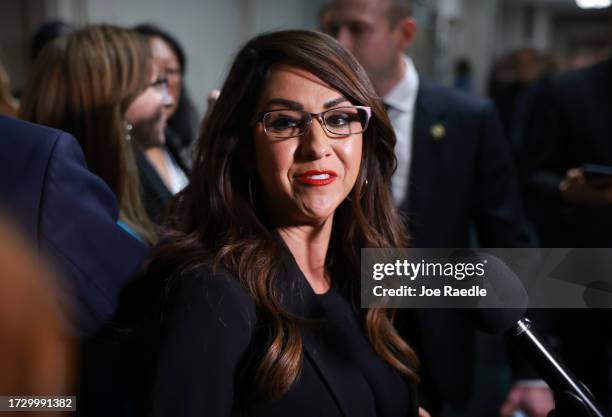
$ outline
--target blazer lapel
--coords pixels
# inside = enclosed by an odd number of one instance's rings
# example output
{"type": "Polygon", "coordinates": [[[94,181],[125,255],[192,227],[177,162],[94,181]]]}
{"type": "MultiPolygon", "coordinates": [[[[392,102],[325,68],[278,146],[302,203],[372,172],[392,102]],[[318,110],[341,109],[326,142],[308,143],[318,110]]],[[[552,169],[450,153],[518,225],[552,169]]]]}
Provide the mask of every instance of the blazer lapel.
{"type": "MultiPolygon", "coordinates": [[[[324,348],[323,336],[326,329],[322,329],[323,323],[310,325],[305,325],[300,328],[305,354],[311,361],[325,382],[330,392],[344,416],[349,417],[358,417],[364,415],[364,411],[359,407],[359,403],[353,400],[355,395],[353,381],[360,376],[356,370],[348,364],[344,364],[341,360],[328,349],[324,348]]],[[[283,262],[285,269],[285,275],[282,282],[288,286],[283,289],[284,303],[290,312],[298,316],[319,321],[324,318],[324,314],[315,294],[302,273],[289,250],[285,248],[283,262]]]]}

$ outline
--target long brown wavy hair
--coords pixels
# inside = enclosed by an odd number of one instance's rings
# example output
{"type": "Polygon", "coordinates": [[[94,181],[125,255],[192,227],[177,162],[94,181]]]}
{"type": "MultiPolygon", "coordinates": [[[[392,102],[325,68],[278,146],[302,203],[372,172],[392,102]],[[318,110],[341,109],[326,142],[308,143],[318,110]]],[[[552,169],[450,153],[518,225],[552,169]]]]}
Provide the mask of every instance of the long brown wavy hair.
{"type": "Polygon", "coordinates": [[[121,211],[121,217],[133,230],[151,244],[157,239],[154,227],[146,213],[140,195],[140,184],[132,146],[126,139],[128,133],[123,116],[129,105],[149,85],[152,68],[152,62],[150,46],[145,38],[133,31],[109,25],[95,25],[84,28],[52,42],[43,49],[33,64],[22,99],[19,115],[23,119],[36,123],[64,130],[74,135],[82,147],[89,169],[105,181],[117,197],[121,211]]]}
{"type": "MultiPolygon", "coordinates": [[[[277,291],[277,280],[281,273],[282,245],[274,231],[274,224],[267,218],[262,202],[257,199],[264,191],[256,177],[250,186],[249,158],[254,154],[252,119],[270,68],[280,64],[290,65],[310,72],[336,89],[355,105],[371,106],[373,113],[372,120],[363,138],[363,154],[359,175],[349,197],[336,209],[326,265],[335,283],[356,306],[358,301],[360,273],[360,248],[402,247],[406,245],[405,231],[394,207],[389,190],[389,183],[396,164],[394,153],[395,136],[387,116],[364,71],[350,54],[329,36],[309,31],[283,31],[258,36],[247,43],[238,53],[223,86],[219,99],[204,126],[190,183],[174,202],[171,227],[167,241],[159,248],[155,263],[169,273],[180,273],[211,261],[231,271],[248,291],[265,317],[271,321],[272,337],[257,367],[255,376],[264,394],[275,399],[285,394],[298,377],[302,363],[302,345],[299,330],[300,321],[285,309],[277,291]]],[[[416,380],[417,357],[411,347],[397,335],[387,311],[383,309],[363,310],[363,326],[371,344],[380,357],[398,371],[416,380]]]]}

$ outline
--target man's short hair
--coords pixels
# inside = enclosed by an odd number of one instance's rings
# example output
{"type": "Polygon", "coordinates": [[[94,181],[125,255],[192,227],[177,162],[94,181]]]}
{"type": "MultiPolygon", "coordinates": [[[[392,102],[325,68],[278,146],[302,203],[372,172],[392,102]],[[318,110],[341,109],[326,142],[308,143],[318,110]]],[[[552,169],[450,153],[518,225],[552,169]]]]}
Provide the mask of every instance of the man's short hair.
{"type": "Polygon", "coordinates": [[[391,26],[394,26],[402,20],[408,17],[412,16],[412,0],[387,0],[389,4],[387,12],[388,18],[391,26]]]}

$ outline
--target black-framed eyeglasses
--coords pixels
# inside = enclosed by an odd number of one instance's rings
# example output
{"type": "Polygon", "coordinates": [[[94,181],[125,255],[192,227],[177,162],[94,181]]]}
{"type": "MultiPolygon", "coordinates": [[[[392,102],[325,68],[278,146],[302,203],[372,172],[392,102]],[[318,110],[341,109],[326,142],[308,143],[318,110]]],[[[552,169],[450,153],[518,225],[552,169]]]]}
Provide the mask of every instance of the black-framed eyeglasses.
{"type": "Polygon", "coordinates": [[[318,120],[330,138],[339,139],[364,132],[367,128],[371,117],[371,108],[364,106],[348,106],[346,107],[339,107],[327,110],[320,113],[312,113],[300,110],[288,109],[281,109],[263,112],[259,113],[255,122],[262,122],[264,130],[269,137],[276,138],[290,138],[302,136],[307,133],[314,119],[318,120]]]}

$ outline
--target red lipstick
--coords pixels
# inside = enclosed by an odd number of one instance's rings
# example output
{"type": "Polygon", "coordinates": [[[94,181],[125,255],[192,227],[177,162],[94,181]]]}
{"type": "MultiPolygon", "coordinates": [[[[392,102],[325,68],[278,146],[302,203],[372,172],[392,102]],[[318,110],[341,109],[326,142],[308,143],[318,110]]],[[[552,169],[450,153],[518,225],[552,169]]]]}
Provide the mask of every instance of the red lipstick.
{"type": "Polygon", "coordinates": [[[336,172],[329,170],[310,170],[296,175],[296,179],[303,184],[313,186],[322,186],[327,185],[333,182],[337,177],[336,172]]]}

